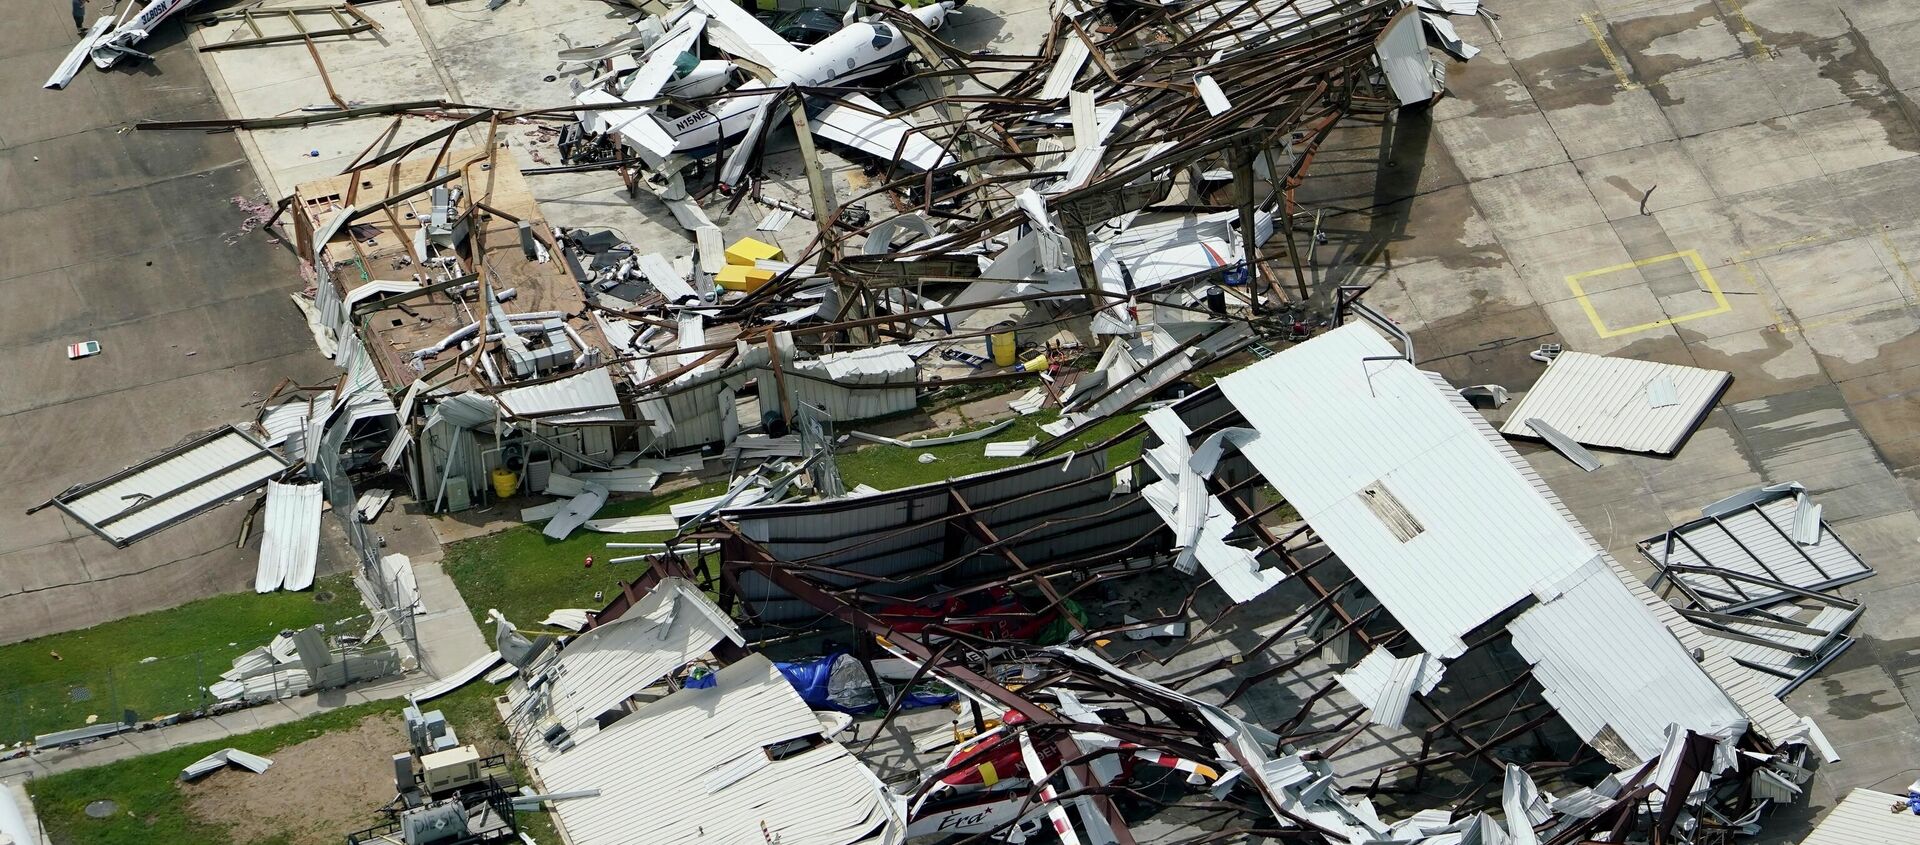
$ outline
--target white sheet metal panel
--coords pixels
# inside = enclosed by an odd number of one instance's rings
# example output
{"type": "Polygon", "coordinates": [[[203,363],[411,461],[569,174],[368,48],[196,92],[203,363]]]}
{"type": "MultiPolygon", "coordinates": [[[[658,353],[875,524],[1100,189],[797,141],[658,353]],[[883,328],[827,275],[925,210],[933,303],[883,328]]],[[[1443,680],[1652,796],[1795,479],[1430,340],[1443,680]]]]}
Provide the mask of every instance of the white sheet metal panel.
{"type": "MultiPolygon", "coordinates": [[[[1252,551],[1228,544],[1225,540],[1235,520],[1214,497],[1208,495],[1206,512],[1192,546],[1193,558],[1235,604],[1253,600],[1285,579],[1286,573],[1279,569],[1263,569],[1252,551]]],[[[1181,528],[1178,486],[1165,480],[1153,483],[1142,490],[1143,497],[1170,527],[1178,532],[1181,528]]]]}
{"type": "Polygon", "coordinates": [[[1591,564],[1554,587],[1559,596],[1524,612],[1507,626],[1514,649],[1531,662],[1543,696],[1581,737],[1591,743],[1606,728],[1611,728],[1638,759],[1609,761],[1624,766],[1659,755],[1666,743],[1666,728],[1673,721],[1698,732],[1744,720],[1744,714],[1700,668],[1675,639],[1596,555],[1591,564]]]}
{"type": "Polygon", "coordinates": [[[678,528],[679,522],[670,514],[645,515],[588,520],[584,525],[588,530],[616,534],[626,533],[671,532],[678,528]]]}
{"type": "Polygon", "coordinates": [[[714,688],[681,690],[647,705],[596,735],[595,739],[534,766],[548,792],[599,789],[600,795],[556,803],[553,810],[575,845],[678,842],[753,843],[773,840],[785,845],[850,845],[885,830],[900,833],[883,786],[860,762],[834,741],[778,761],[765,757],[766,746],[822,732],[819,721],[768,659],[757,654],[719,671],[714,688]]]}
{"type": "MultiPolygon", "coordinates": [[[[1770,500],[1714,518],[1705,518],[1682,525],[1667,534],[1642,542],[1643,551],[1657,564],[1715,567],[1779,581],[1804,589],[1821,590],[1873,575],[1873,570],[1834,535],[1827,523],[1819,522],[1818,544],[1802,545],[1793,539],[1798,501],[1794,494],[1785,491],[1770,500]]],[[[1701,573],[1671,573],[1676,578],[1709,599],[1728,605],[1763,604],[1784,599],[1789,595],[1748,582],[1728,582],[1713,575],[1701,573]]]]}
{"type": "Polygon", "coordinates": [[[1086,41],[1075,32],[1069,30],[1043,84],[1040,94],[1040,99],[1055,100],[1066,97],[1071,90],[1078,75],[1092,55],[1086,41]]]}
{"type": "Polygon", "coordinates": [[[1469,61],[1479,54],[1480,49],[1464,40],[1459,34],[1450,20],[1440,15],[1423,12],[1421,17],[1429,29],[1434,40],[1442,48],[1462,61],[1469,61]]]}
{"type": "Polygon", "coordinates": [[[1512,409],[1501,431],[1510,436],[1538,437],[1525,423],[1537,417],[1581,444],[1653,454],[1672,454],[1707,413],[1731,379],[1728,372],[1635,359],[1563,351],[1512,409]],[[1671,380],[1677,403],[1654,408],[1648,399],[1649,385],[1659,379],[1671,380]]]}
{"type": "Polygon", "coordinates": [[[596,422],[616,422],[626,419],[608,367],[597,367],[568,377],[549,382],[499,391],[496,395],[502,406],[512,415],[538,420],[544,424],[569,425],[596,422]]]}
{"type": "Polygon", "coordinates": [[[180,776],[182,780],[192,781],[226,766],[228,761],[228,754],[232,749],[221,749],[191,763],[182,769],[180,776]]]}
{"type": "MultiPolygon", "coordinates": [[[[1775,694],[1773,680],[1735,662],[1721,647],[1721,640],[1711,637],[1648,587],[1645,582],[1603,551],[1600,557],[1629,593],[1677,639],[1688,654],[1701,653],[1700,666],[1746,715],[1755,731],[1778,743],[1805,731],[1803,719],[1784,705],[1775,694]]],[[[1447,396],[1458,414],[1472,421],[1483,439],[1508,462],[1590,547],[1601,547],[1541,476],[1442,376],[1434,373],[1425,373],[1438,392],[1447,396]]]]}
{"type": "Polygon", "coordinates": [[[637,265],[646,276],[649,283],[671,303],[677,303],[699,299],[698,293],[694,289],[663,255],[656,253],[649,253],[638,257],[637,265]]]}
{"type": "MultiPolygon", "coordinates": [[[[912,356],[897,344],[879,346],[827,355],[820,358],[792,362],[791,369],[811,377],[786,379],[786,385],[801,401],[822,407],[837,421],[868,419],[914,409],[917,405],[917,366],[912,356]],[[850,384],[893,385],[889,388],[854,388],[841,386],[850,384]]],[[[771,379],[762,377],[763,385],[771,379]]]]}
{"type": "Polygon", "coordinates": [[[569,501],[544,527],[543,535],[551,539],[564,540],[596,513],[606,504],[609,493],[606,487],[596,484],[588,483],[585,490],[569,501]]]}
{"type": "Polygon", "coordinates": [[[1535,586],[1555,583],[1597,554],[1527,483],[1448,398],[1369,326],[1354,324],[1326,333],[1220,380],[1220,389],[1262,436],[1240,450],[1408,630],[1426,653],[1448,660],[1466,650],[1462,635],[1532,594],[1535,586]],[[1402,543],[1362,500],[1362,489],[1382,484],[1424,528],[1414,539],[1402,543]]]}
{"type": "Polygon", "coordinates": [[[501,662],[501,655],[496,650],[477,659],[453,673],[408,693],[407,699],[416,705],[451,692],[476,679],[501,662]]]}
{"type": "Polygon", "coordinates": [[[288,466],[280,457],[238,429],[230,426],[110,478],[58,496],[54,504],[117,546],[123,546],[170,525],[257,489],[288,466]]]}
{"type": "Polygon", "coordinates": [[[333,397],[331,393],[320,393],[309,399],[292,400],[275,406],[264,414],[258,423],[266,435],[262,441],[267,446],[278,445],[294,434],[304,432],[311,417],[325,418],[331,408],[333,397]]]}
{"type": "Polygon", "coordinates": [[[1398,12],[1376,39],[1375,48],[1376,56],[1385,74],[1390,87],[1403,107],[1431,101],[1441,90],[1432,73],[1432,57],[1428,51],[1424,27],[1417,9],[1407,7],[1398,12]]]}
{"type": "Polygon", "coordinates": [[[1414,692],[1430,693],[1442,679],[1444,666],[1424,653],[1397,659],[1384,648],[1376,648],[1355,665],[1335,678],[1341,687],[1372,712],[1369,719],[1373,724],[1397,726],[1403,722],[1405,711],[1414,692]]]}
{"type": "Polygon", "coordinates": [[[312,586],[316,568],[324,489],[319,483],[285,484],[269,481],[263,518],[264,525],[255,590],[264,593],[280,589],[303,590],[312,586]]]}
{"type": "Polygon", "coordinates": [[[1890,812],[1889,807],[1904,802],[1906,797],[1856,788],[1839,801],[1810,833],[1800,841],[1800,845],[1909,845],[1920,840],[1920,817],[1906,811],[1890,812]]]}
{"type": "Polygon", "coordinates": [[[1205,73],[1195,75],[1193,80],[1198,93],[1211,116],[1217,116],[1231,110],[1232,106],[1230,101],[1217,81],[1205,73]]]}
{"type": "MultiPolygon", "coordinates": [[[[669,672],[705,654],[724,638],[743,644],[742,634],[727,616],[690,583],[679,578],[666,578],[618,619],[586,632],[542,660],[527,676],[536,677],[549,672],[552,679],[538,694],[544,698],[537,705],[516,709],[515,720],[542,724],[557,723],[572,731],[592,721],[627,698],[660,680],[669,672]]],[[[523,685],[515,685],[516,697],[527,695],[523,685]]]]}
{"type": "Polygon", "coordinates": [[[1806,493],[1802,492],[1797,496],[1791,532],[1794,541],[1801,545],[1818,545],[1823,528],[1822,506],[1814,503],[1806,493]]]}
{"type": "MultiPolygon", "coordinates": [[[[1777,677],[1779,694],[1784,695],[1851,643],[1849,638],[1833,635],[1851,625],[1859,612],[1856,608],[1829,606],[1805,624],[1828,633],[1817,635],[1748,623],[1733,623],[1727,626],[1736,632],[1778,644],[1777,648],[1754,642],[1730,638],[1725,639],[1724,648],[1733,659],[1754,669],[1771,673],[1777,677]]],[[[1706,629],[1710,635],[1719,635],[1715,630],[1706,629]]]]}

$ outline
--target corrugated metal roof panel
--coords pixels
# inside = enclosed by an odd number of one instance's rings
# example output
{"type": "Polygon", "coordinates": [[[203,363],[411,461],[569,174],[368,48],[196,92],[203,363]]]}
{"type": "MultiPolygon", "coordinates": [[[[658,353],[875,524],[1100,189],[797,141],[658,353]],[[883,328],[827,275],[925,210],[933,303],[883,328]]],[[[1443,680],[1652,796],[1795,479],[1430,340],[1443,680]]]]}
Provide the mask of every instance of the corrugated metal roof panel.
{"type": "Polygon", "coordinates": [[[724,638],[743,643],[740,633],[727,616],[692,585],[680,578],[665,578],[633,607],[614,621],[586,632],[547,657],[522,677],[550,677],[533,695],[523,683],[515,683],[512,693],[514,710],[509,719],[516,731],[538,743],[541,731],[528,729],[555,723],[575,732],[632,695],[703,654],[724,638]]]}
{"type": "Polygon", "coordinates": [[[609,370],[599,366],[559,380],[498,391],[496,397],[509,414],[553,425],[567,425],[597,422],[614,422],[626,419],[609,370]]]}
{"type": "MultiPolygon", "coordinates": [[[[1793,540],[1799,500],[1792,490],[1781,490],[1768,499],[1722,515],[1695,520],[1641,543],[1641,549],[1658,566],[1701,566],[1717,568],[1782,582],[1802,589],[1823,590],[1873,575],[1875,571],[1839,540],[1825,522],[1818,522],[1818,543],[1804,546],[1793,540]]],[[[1721,608],[1761,606],[1788,598],[1790,594],[1749,582],[1721,578],[1708,573],[1674,572],[1670,575],[1721,608]]]]}
{"type": "Polygon", "coordinates": [[[1905,801],[1905,797],[1862,789],[1854,789],[1832,808],[1816,827],[1801,841],[1799,845],[1909,845],[1920,840],[1920,817],[1906,811],[1891,812],[1890,808],[1905,801]]]}
{"type": "Polygon", "coordinates": [[[1334,330],[1219,381],[1219,388],[1262,435],[1240,450],[1430,654],[1456,656],[1465,649],[1460,636],[1530,596],[1540,601],[1507,626],[1516,648],[1529,659],[1555,708],[1590,744],[1607,729],[1619,734],[1627,755],[1659,754],[1669,722],[1701,730],[1743,718],[1741,710],[1703,673],[1651,609],[1614,572],[1608,557],[1540,488],[1522,460],[1440,379],[1419,371],[1369,326],[1357,324],[1334,330]],[[1411,521],[1390,526],[1361,494],[1386,489],[1411,521]],[[1608,648],[1594,648],[1595,632],[1605,632],[1608,648]]]}
{"type": "MultiPolygon", "coordinates": [[[[1723,371],[1567,351],[1557,357],[1514,408],[1500,431],[1507,436],[1539,437],[1525,422],[1538,418],[1577,442],[1592,446],[1666,455],[1675,451],[1711,408],[1732,377],[1723,371]],[[1671,382],[1674,404],[1656,408],[1649,400],[1649,388],[1657,382],[1671,382]]],[[[1666,394],[1667,386],[1663,383],[1652,391],[1666,394]]]]}
{"type": "Polygon", "coordinates": [[[269,478],[287,468],[286,462],[238,428],[228,426],[102,481],[59,495],[54,504],[117,546],[122,546],[263,486],[269,478]]]}
{"type": "Polygon", "coordinates": [[[324,488],[318,483],[285,484],[269,481],[263,519],[264,526],[255,589],[262,594],[278,589],[303,590],[312,585],[316,568],[324,488]]]}
{"type": "Polygon", "coordinates": [[[789,739],[820,734],[820,722],[769,660],[756,654],[721,670],[712,688],[683,689],[640,708],[597,735],[594,741],[535,764],[545,787],[550,793],[597,788],[600,795],[556,803],[555,810],[571,841],[581,845],[643,841],[748,843],[771,839],[786,845],[849,845],[895,823],[880,782],[842,746],[830,741],[803,753],[773,761],[763,749],[789,739]]]}
{"type": "Polygon", "coordinates": [[[1462,635],[1532,594],[1535,586],[1557,582],[1596,554],[1536,492],[1429,380],[1371,328],[1356,323],[1322,335],[1220,380],[1220,390],[1262,434],[1240,450],[1413,635],[1425,652],[1447,660],[1465,651],[1462,635]],[[1403,542],[1363,499],[1363,490],[1383,484],[1423,529],[1403,542]]]}
{"type": "Polygon", "coordinates": [[[264,444],[270,446],[278,445],[292,435],[304,432],[311,417],[325,418],[331,407],[334,396],[330,393],[320,393],[308,399],[298,399],[282,403],[267,410],[260,420],[260,426],[265,432],[264,444]]]}
{"type": "MultiPolygon", "coordinates": [[[[1603,550],[1601,558],[1630,594],[1673,634],[1687,652],[1702,654],[1699,665],[1742,711],[1759,734],[1780,743],[1802,731],[1801,718],[1783,704],[1773,692],[1777,687],[1767,677],[1735,662],[1721,647],[1721,641],[1708,635],[1650,589],[1641,580],[1603,550]]],[[[1482,438],[1506,459],[1550,506],[1594,549],[1600,545],[1532,466],[1439,374],[1426,374],[1437,390],[1447,397],[1458,413],[1473,421],[1482,438]]]]}
{"type": "Polygon", "coordinates": [[[1557,586],[1560,595],[1524,612],[1506,626],[1515,650],[1531,662],[1543,696],[1581,737],[1590,743],[1609,727],[1637,759],[1609,761],[1624,766],[1659,755],[1666,745],[1666,727],[1672,722],[1697,731],[1745,720],[1744,714],[1698,666],[1672,635],[1623,585],[1596,554],[1589,564],[1557,586]]]}
{"type": "Polygon", "coordinates": [[[1401,724],[1412,693],[1430,694],[1442,678],[1444,669],[1441,663],[1424,654],[1417,654],[1397,659],[1384,648],[1377,648],[1347,671],[1335,676],[1341,687],[1372,712],[1369,720],[1374,724],[1397,726],[1401,724]]]}

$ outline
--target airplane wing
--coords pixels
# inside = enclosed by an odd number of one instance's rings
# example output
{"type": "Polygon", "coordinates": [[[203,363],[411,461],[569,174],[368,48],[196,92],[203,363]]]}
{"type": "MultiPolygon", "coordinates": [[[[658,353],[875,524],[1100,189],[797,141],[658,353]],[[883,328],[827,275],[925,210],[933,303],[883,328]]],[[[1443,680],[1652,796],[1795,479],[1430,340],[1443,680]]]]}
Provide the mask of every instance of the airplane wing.
{"type": "Polygon", "coordinates": [[[43,86],[48,89],[63,89],[75,77],[95,45],[99,43],[113,24],[112,16],[102,16],[92,26],[63,60],[54,73],[43,86]]]}
{"type": "MultiPolygon", "coordinates": [[[[677,142],[653,118],[648,107],[618,109],[584,110],[577,113],[584,127],[591,132],[614,132],[620,134],[628,145],[643,153],[643,159],[648,153],[654,157],[648,164],[656,165],[674,151],[677,142]]],[[[598,89],[582,91],[574,100],[580,105],[601,105],[622,102],[620,97],[598,89]]]]}
{"type": "Polygon", "coordinates": [[[682,19],[675,29],[657,43],[646,53],[642,64],[622,93],[625,100],[642,100],[654,98],[671,79],[679,56],[689,48],[705,27],[709,16],[698,12],[692,12],[682,19]]]}
{"type": "Polygon", "coordinates": [[[887,110],[864,94],[853,94],[837,98],[840,102],[831,102],[808,122],[818,136],[886,160],[896,160],[924,171],[952,163],[954,159],[936,143],[911,123],[903,119],[885,117],[887,110]]]}
{"type": "Polygon", "coordinates": [[[774,33],[764,24],[730,0],[692,0],[693,5],[712,19],[717,28],[708,34],[708,40],[712,45],[777,73],[780,68],[794,66],[800,61],[801,51],[774,33]]]}

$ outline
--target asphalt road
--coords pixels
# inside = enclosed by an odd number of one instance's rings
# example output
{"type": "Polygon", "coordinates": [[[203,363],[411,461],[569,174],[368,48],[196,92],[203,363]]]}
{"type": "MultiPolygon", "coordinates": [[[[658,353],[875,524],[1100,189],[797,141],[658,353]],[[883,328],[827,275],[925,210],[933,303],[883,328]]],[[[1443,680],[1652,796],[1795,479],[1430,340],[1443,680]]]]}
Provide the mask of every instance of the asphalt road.
{"type": "Polygon", "coordinates": [[[84,626],[250,585],[259,537],[235,549],[243,506],[229,505],[119,551],[52,508],[29,516],[25,510],[73,484],[90,481],[139,462],[206,428],[253,418],[253,403],[283,377],[315,381],[331,373],[288,297],[298,275],[291,253],[258,234],[236,238],[245,216],[233,198],[264,199],[240,146],[231,134],[132,131],[135,120],[220,117],[221,109],[180,25],[168,25],[142,46],[157,58],[104,72],[88,66],[64,92],[40,87],[75,41],[69,3],[36,0],[13,4],[0,35],[0,643],[84,626]],[[91,359],[68,361],[67,344],[98,339],[104,351],[91,359]]]}

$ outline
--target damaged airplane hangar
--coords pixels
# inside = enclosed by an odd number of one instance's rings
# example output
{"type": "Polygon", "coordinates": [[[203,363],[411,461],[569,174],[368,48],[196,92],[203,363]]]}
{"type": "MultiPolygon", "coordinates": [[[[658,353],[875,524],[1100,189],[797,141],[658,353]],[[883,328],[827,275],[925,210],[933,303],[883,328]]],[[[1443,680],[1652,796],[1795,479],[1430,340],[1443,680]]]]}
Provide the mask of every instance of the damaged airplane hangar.
{"type": "MultiPolygon", "coordinates": [[[[1046,827],[1065,842],[1185,841],[1466,842],[1722,842],[1753,831],[1769,805],[1796,796],[1825,740],[1774,696],[1772,686],[1630,575],[1591,539],[1513,449],[1441,378],[1419,370],[1370,325],[1350,324],[1277,354],[1163,409],[1111,443],[1147,438],[1141,458],[1108,468],[1102,449],[924,486],[827,502],[728,507],[691,526],[591,622],[588,635],[687,618],[732,619],[701,635],[660,632],[634,651],[668,657],[594,698],[597,731],[583,735],[535,719],[520,736],[531,760],[558,760],[649,731],[650,714],[685,696],[727,696],[734,667],[809,648],[830,658],[777,664],[814,710],[882,714],[879,723],[819,727],[764,743],[776,761],[782,743],[850,749],[880,780],[848,782],[843,797],[878,794],[898,809],[814,842],[880,841],[931,834],[1024,840],[1046,827]]],[[[558,683],[602,659],[564,646],[525,671],[527,690],[558,683]]],[[[561,807],[561,824],[609,812],[597,797],[561,807]]],[[[732,797],[712,783],[690,804],[721,815],[732,797]]]]}
{"type": "MultiPolygon", "coordinates": [[[[300,297],[318,344],[345,373],[332,388],[300,388],[232,436],[263,469],[242,493],[291,465],[331,485],[396,473],[423,511],[458,512],[509,500],[555,540],[579,530],[674,532],[662,548],[611,561],[645,567],[572,638],[522,649],[502,710],[523,759],[574,845],[635,841],[637,828],[783,845],[918,841],[1461,843],[1732,842],[1801,794],[1825,739],[1778,697],[1837,655],[1858,606],[1816,593],[1844,578],[1788,580],[1695,551],[1677,528],[1656,563],[1682,600],[1659,596],[1606,551],[1457,387],[1418,367],[1410,338],[1351,288],[1316,289],[1308,271],[1318,226],[1293,195],[1342,118],[1426,105],[1445,92],[1431,46],[1470,59],[1446,16],[1475,12],[1472,0],[1195,0],[1168,4],[1059,2],[1038,55],[972,54],[943,44],[938,33],[963,2],[849,8],[832,32],[801,44],[727,0],[692,0],[638,16],[629,35],[558,56],[577,76],[571,103],[521,110],[419,101],[259,119],[142,124],[141,129],[270,128],[393,115],[393,127],[337,175],[301,182],[280,209],[309,277],[300,297]],[[845,489],[834,462],[852,424],[915,412],[928,394],[956,388],[1023,389],[1014,411],[1058,410],[1043,440],[987,444],[987,454],[1031,461],[893,490],[845,489]],[[598,174],[662,205],[689,239],[677,245],[547,218],[528,181],[556,173],[598,174]],[[615,496],[648,493],[670,475],[726,482],[726,493],[644,517],[595,518],[615,496]],[[550,127],[560,165],[523,167],[499,136],[521,126],[550,127]],[[771,177],[774,137],[796,143],[802,190],[771,177]],[[1121,433],[1088,447],[1090,429],[1151,407],[1121,433]],[[432,117],[441,129],[399,143],[400,117],[432,117]],[[841,184],[821,164],[829,155],[861,166],[841,184]]],[[[1674,449],[1731,377],[1661,404],[1643,381],[1613,398],[1675,409],[1674,449]]],[[[1507,423],[1577,451],[1587,430],[1519,414],[1507,423]]],[[[1558,365],[1577,421],[1587,357],[1558,365]]],[[[1777,548],[1814,561],[1795,536],[1826,537],[1816,509],[1777,548]]],[[[171,523],[112,534],[108,511],[87,525],[120,545],[171,523]]],[[[115,478],[56,499],[69,514],[115,478]]],[[[191,497],[185,518],[236,493],[191,497]]],[[[904,440],[860,437],[912,448],[971,435],[904,440]]]]}

